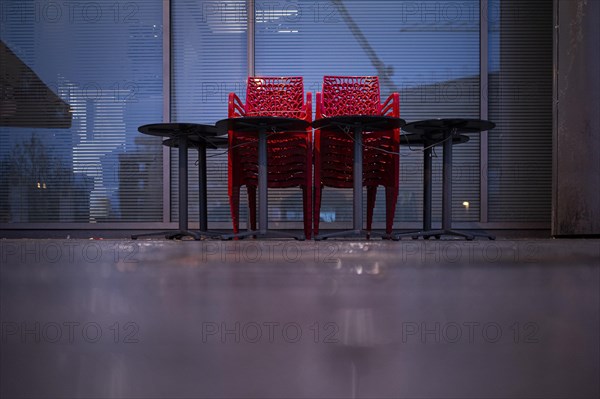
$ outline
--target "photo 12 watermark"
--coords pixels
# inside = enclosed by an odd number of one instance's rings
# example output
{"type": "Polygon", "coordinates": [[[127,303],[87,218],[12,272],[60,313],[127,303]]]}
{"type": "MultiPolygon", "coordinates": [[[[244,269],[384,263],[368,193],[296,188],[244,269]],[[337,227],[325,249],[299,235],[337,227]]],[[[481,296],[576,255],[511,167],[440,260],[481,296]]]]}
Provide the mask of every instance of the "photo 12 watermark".
{"type": "Polygon", "coordinates": [[[126,24],[138,24],[142,21],[141,14],[141,3],[129,1],[62,1],[37,0],[29,2],[5,1],[0,2],[0,20],[4,23],[68,24],[92,24],[103,23],[126,24]]]}
{"type": "Polygon", "coordinates": [[[0,244],[0,264],[7,265],[40,264],[77,264],[81,262],[89,263],[134,264],[139,263],[140,244],[127,242],[103,243],[95,241],[75,240],[59,240],[55,241],[35,240],[26,240],[6,241],[2,240],[0,244]]]}
{"type": "Polygon", "coordinates": [[[302,262],[313,262],[319,264],[338,264],[342,248],[340,244],[331,242],[322,243],[318,242],[301,243],[281,241],[261,241],[251,242],[225,241],[221,242],[211,241],[200,242],[197,258],[199,264],[213,262],[244,264],[258,264],[264,262],[279,261],[290,264],[296,264],[302,262]]]}
{"type": "Polygon", "coordinates": [[[206,321],[201,324],[201,343],[239,344],[278,343],[294,344],[304,342],[319,344],[334,344],[339,342],[339,334],[340,330],[337,324],[333,322],[314,322],[310,324],[303,324],[298,322],[252,321],[245,322],[235,321],[206,321]]]}
{"type": "Polygon", "coordinates": [[[57,344],[78,344],[82,343],[89,344],[107,343],[122,344],[132,344],[140,342],[140,326],[135,322],[131,321],[121,322],[103,323],[92,321],[8,321],[1,321],[0,326],[1,335],[0,340],[1,344],[38,344],[42,343],[57,344]]]}
{"type": "Polygon", "coordinates": [[[282,322],[268,321],[205,321],[201,323],[200,338],[202,344],[293,344],[301,343],[326,344],[345,344],[344,340],[363,334],[366,328],[371,331],[372,339],[390,343],[394,342],[403,345],[448,344],[476,345],[483,344],[537,344],[541,342],[541,329],[539,323],[532,321],[513,321],[504,323],[493,321],[403,321],[399,323],[400,329],[389,330],[390,326],[380,326],[380,332],[377,326],[353,325],[338,321],[303,323],[295,321],[282,322]]]}
{"type": "Polygon", "coordinates": [[[540,342],[540,327],[538,323],[530,321],[522,322],[499,323],[492,321],[485,322],[475,321],[449,322],[401,322],[401,343],[406,344],[416,343],[425,344],[479,344],[483,343],[488,344],[506,343],[521,344],[535,344],[540,342]]]}
{"type": "Polygon", "coordinates": [[[488,264],[533,263],[540,262],[542,250],[538,242],[523,241],[513,245],[505,245],[499,242],[479,241],[457,242],[437,240],[436,241],[404,242],[399,243],[396,249],[396,258],[399,263],[415,261],[420,263],[437,264],[475,265],[483,263],[488,264]]]}

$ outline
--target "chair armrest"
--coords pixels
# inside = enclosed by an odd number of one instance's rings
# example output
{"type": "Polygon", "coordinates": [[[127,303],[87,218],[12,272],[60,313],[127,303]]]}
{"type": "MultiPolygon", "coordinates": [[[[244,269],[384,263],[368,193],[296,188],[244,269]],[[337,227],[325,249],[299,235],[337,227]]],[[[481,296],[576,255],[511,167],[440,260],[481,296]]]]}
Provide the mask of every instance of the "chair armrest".
{"type": "Polygon", "coordinates": [[[381,115],[385,116],[398,117],[400,116],[399,103],[399,93],[396,92],[391,94],[381,106],[381,115]]]}
{"type": "Polygon", "coordinates": [[[240,99],[235,93],[231,92],[229,95],[228,106],[228,118],[245,116],[245,106],[240,99]]]}
{"type": "Polygon", "coordinates": [[[321,119],[323,117],[322,112],[322,92],[317,92],[316,95],[316,105],[315,120],[321,119]]]}
{"type": "Polygon", "coordinates": [[[309,122],[312,122],[312,95],[311,91],[306,93],[305,112],[305,120],[309,122]]]}
{"type": "MultiPolygon", "coordinates": [[[[400,117],[399,100],[399,93],[395,92],[389,96],[383,104],[381,108],[381,115],[399,118],[400,117]]],[[[399,151],[399,143],[400,129],[394,129],[392,139],[393,137],[394,147],[393,151],[399,151]]],[[[394,157],[396,165],[396,169],[398,168],[398,164],[397,157],[394,157]]]]}

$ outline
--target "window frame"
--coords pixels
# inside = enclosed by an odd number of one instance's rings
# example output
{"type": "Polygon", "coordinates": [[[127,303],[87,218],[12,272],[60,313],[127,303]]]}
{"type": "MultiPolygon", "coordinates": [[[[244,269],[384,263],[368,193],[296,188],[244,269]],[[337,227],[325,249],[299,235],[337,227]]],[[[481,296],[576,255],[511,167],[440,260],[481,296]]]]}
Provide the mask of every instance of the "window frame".
{"type": "MultiPolygon", "coordinates": [[[[170,166],[172,161],[170,148],[163,147],[163,158],[163,220],[159,222],[123,222],[87,223],[0,223],[0,229],[5,231],[28,230],[87,230],[91,231],[108,230],[140,230],[173,229],[177,228],[177,220],[171,220],[171,194],[174,187],[171,178],[170,166]]],[[[456,222],[453,227],[463,229],[550,229],[550,214],[547,222],[488,222],[488,205],[489,197],[487,175],[488,177],[488,132],[482,132],[480,138],[480,213],[478,222],[456,222]]],[[[163,101],[162,122],[171,122],[171,110],[172,88],[171,84],[172,60],[172,37],[171,33],[172,15],[172,0],[162,0],[163,8],[163,69],[162,73],[163,87],[163,101]]],[[[480,46],[480,118],[487,119],[488,115],[488,63],[489,53],[487,12],[488,0],[479,0],[480,24],[479,40],[480,46]]],[[[253,17],[256,6],[255,0],[247,0],[248,18],[248,51],[247,55],[248,65],[248,76],[254,75],[255,53],[255,22],[253,17]]],[[[417,229],[422,227],[418,222],[407,222],[395,224],[395,229],[417,229]]],[[[302,229],[302,222],[273,224],[274,228],[280,227],[294,229],[302,229]]],[[[211,223],[211,228],[222,229],[231,227],[229,222],[211,223]]],[[[328,223],[323,228],[340,228],[342,224],[328,223]]],[[[190,222],[190,229],[199,229],[198,222],[190,222]]],[[[373,228],[383,228],[377,223],[373,228]]]]}

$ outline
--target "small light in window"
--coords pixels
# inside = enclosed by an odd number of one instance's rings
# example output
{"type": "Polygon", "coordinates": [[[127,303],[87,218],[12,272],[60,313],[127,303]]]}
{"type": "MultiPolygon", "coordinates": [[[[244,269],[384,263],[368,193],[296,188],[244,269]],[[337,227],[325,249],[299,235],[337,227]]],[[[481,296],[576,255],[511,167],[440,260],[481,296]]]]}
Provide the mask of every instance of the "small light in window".
{"type": "Polygon", "coordinates": [[[37,182],[37,188],[40,189],[41,187],[41,183],[39,182],[37,182]]]}
{"type": "Polygon", "coordinates": [[[45,189],[48,187],[46,187],[46,183],[44,182],[42,186],[44,190],[45,189]]]}
{"type": "Polygon", "coordinates": [[[466,209],[468,210],[470,206],[470,203],[468,201],[464,201],[462,204],[465,208],[466,209]]]}

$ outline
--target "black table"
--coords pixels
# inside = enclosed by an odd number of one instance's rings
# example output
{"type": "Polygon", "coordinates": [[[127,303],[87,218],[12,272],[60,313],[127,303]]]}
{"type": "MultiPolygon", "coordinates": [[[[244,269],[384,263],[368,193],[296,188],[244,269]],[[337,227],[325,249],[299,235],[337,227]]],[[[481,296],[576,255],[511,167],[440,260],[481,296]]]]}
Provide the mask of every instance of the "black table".
{"type": "MultiPolygon", "coordinates": [[[[353,132],[354,150],[353,185],[353,229],[345,231],[317,235],[314,240],[320,240],[335,237],[359,237],[373,235],[373,232],[369,232],[363,229],[363,212],[362,205],[363,201],[362,182],[363,177],[362,140],[362,136],[363,132],[370,132],[396,129],[405,125],[405,121],[399,118],[384,116],[362,115],[354,115],[350,116],[339,116],[319,119],[314,121],[312,124],[314,128],[338,129],[347,133],[353,132]]],[[[381,234],[382,237],[387,237],[387,234],[381,234]]]]}
{"type": "MultiPolygon", "coordinates": [[[[415,238],[421,236],[429,238],[429,234],[432,230],[432,150],[434,146],[442,145],[445,140],[441,137],[428,137],[418,134],[406,134],[401,136],[400,141],[400,145],[411,146],[423,146],[423,168],[424,172],[423,181],[423,230],[416,232],[411,232],[396,234],[395,237],[398,238],[409,236],[415,238]]],[[[469,142],[470,138],[465,135],[452,136],[452,145],[469,142]]]]}
{"type": "Polygon", "coordinates": [[[433,119],[413,122],[404,126],[403,130],[412,134],[401,136],[400,144],[408,145],[412,144],[416,145],[420,144],[425,146],[424,155],[424,194],[423,217],[423,230],[419,232],[414,232],[395,234],[396,238],[410,236],[414,238],[422,237],[427,238],[433,237],[440,238],[444,235],[464,237],[468,240],[473,240],[475,236],[482,236],[492,239],[496,239],[492,235],[481,233],[464,233],[452,229],[452,148],[454,144],[458,144],[468,141],[468,137],[461,134],[466,133],[476,133],[493,129],[496,125],[488,120],[457,118],[449,119],[433,119]],[[431,223],[432,173],[431,148],[437,145],[443,145],[442,199],[442,229],[431,229],[431,223]]]}
{"type": "MultiPolygon", "coordinates": [[[[140,126],[137,130],[144,134],[169,138],[178,143],[176,145],[179,150],[179,228],[178,230],[144,234],[132,235],[132,239],[136,239],[140,237],[160,235],[164,235],[169,239],[183,238],[187,236],[196,239],[200,239],[204,234],[193,232],[188,229],[188,175],[187,171],[188,155],[188,145],[192,136],[195,136],[200,144],[199,137],[207,137],[216,136],[218,133],[216,126],[192,123],[157,123],[140,126]]],[[[205,172],[200,175],[205,176],[205,172]]]]}
{"type": "MultiPolygon", "coordinates": [[[[226,137],[216,137],[211,135],[197,134],[188,136],[188,148],[196,148],[198,152],[198,162],[199,216],[199,231],[194,232],[202,236],[213,237],[219,237],[223,235],[222,233],[208,231],[207,186],[207,180],[206,149],[213,149],[224,148],[228,146],[228,141],[226,137]]],[[[165,146],[179,148],[179,140],[175,138],[168,138],[161,143],[165,146]]]]}
{"type": "Polygon", "coordinates": [[[300,236],[283,232],[268,231],[268,181],[267,148],[267,134],[289,131],[296,131],[305,130],[310,124],[305,120],[293,118],[262,116],[256,117],[241,117],[224,119],[217,122],[216,126],[220,134],[226,134],[231,130],[241,132],[256,132],[258,140],[258,182],[259,204],[259,230],[255,231],[251,231],[224,236],[225,239],[238,238],[249,236],[281,238],[292,238],[300,240],[305,240],[304,233],[300,236]]]}

